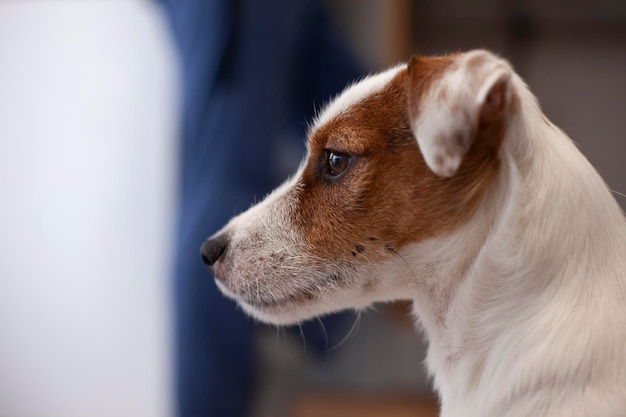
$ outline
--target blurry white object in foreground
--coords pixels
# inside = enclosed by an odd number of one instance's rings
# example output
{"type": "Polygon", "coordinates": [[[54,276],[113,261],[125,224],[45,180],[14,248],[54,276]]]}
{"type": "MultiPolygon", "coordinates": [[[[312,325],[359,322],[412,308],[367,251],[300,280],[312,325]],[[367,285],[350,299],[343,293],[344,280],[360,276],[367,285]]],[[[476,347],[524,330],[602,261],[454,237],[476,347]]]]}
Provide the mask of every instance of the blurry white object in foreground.
{"type": "Polygon", "coordinates": [[[167,311],[167,276],[169,271],[175,152],[175,72],[166,23],[157,6],[149,1],[13,1],[0,4],[0,416],[21,417],[156,417],[170,415],[169,322],[167,311]]]}

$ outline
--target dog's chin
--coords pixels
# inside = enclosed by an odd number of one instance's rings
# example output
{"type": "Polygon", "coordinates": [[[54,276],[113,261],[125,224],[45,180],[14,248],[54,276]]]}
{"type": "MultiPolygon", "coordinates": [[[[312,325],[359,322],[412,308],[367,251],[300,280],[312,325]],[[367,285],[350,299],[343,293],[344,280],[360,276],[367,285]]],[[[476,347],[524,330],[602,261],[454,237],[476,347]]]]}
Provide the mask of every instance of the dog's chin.
{"type": "Polygon", "coordinates": [[[325,313],[317,313],[304,306],[292,306],[262,307],[258,307],[250,304],[245,301],[237,300],[238,304],[240,305],[244,312],[261,322],[274,325],[285,326],[297,324],[323,314],[325,313]]]}
{"type": "Polygon", "coordinates": [[[283,326],[298,324],[307,320],[317,317],[351,308],[351,306],[343,306],[338,303],[334,303],[329,300],[321,300],[314,294],[299,295],[287,298],[271,304],[257,301],[258,300],[248,300],[241,296],[232,292],[220,281],[216,280],[217,286],[224,295],[236,301],[245,313],[259,321],[269,324],[283,326]]]}

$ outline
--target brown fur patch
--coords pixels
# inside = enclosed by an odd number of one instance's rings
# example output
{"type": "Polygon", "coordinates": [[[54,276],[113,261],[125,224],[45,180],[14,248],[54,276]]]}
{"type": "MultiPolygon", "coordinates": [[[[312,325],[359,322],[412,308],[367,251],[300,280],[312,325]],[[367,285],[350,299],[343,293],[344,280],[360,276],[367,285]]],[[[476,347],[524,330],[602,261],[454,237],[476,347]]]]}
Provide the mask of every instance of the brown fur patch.
{"type": "Polygon", "coordinates": [[[433,83],[440,79],[446,69],[455,65],[454,56],[439,58],[414,58],[407,69],[402,69],[386,88],[361,101],[310,134],[307,164],[294,190],[298,202],[292,220],[316,255],[328,259],[379,261],[388,258],[405,245],[447,233],[466,221],[472,215],[495,178],[498,168],[497,154],[504,132],[503,118],[480,125],[473,144],[464,159],[458,172],[451,178],[439,178],[426,165],[410,128],[408,110],[417,111],[433,83]],[[326,162],[327,150],[345,153],[352,156],[352,164],[344,175],[336,179],[326,178],[320,169],[326,162]]]}

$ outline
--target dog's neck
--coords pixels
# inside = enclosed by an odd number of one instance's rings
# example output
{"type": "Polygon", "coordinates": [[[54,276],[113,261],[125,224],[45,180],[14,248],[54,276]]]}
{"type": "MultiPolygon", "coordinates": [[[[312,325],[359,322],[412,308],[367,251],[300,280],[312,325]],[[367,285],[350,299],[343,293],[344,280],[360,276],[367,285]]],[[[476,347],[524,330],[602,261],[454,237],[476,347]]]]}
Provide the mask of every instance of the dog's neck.
{"type": "MultiPolygon", "coordinates": [[[[430,343],[428,365],[444,403],[463,403],[459,399],[477,394],[482,379],[503,377],[507,372],[488,360],[497,349],[499,355],[505,355],[517,336],[507,330],[513,327],[521,329],[522,323],[542,308],[550,308],[560,296],[589,301],[584,297],[595,291],[624,291],[616,278],[626,265],[615,265],[615,259],[626,259],[626,224],[621,210],[596,172],[565,135],[545,118],[532,95],[520,79],[515,79],[516,106],[510,117],[501,155],[501,167],[499,177],[470,222],[451,236],[421,245],[419,252],[408,250],[402,255],[411,264],[420,264],[413,256],[433,260],[429,265],[419,265],[428,277],[419,285],[414,298],[415,312],[422,324],[430,343]],[[598,271],[603,271],[606,282],[596,282],[598,271]],[[549,172],[555,164],[559,167],[553,174],[549,172]]],[[[516,358],[508,357],[507,363],[515,363],[516,358]]]]}

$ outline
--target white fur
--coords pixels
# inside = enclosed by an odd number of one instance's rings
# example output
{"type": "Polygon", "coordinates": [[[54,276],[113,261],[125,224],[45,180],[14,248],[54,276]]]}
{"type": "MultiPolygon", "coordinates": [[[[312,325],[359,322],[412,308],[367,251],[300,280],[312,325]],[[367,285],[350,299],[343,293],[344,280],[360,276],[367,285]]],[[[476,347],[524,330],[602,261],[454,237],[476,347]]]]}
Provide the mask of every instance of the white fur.
{"type": "MultiPolygon", "coordinates": [[[[246,311],[263,320],[278,323],[294,322],[344,308],[360,308],[373,302],[411,298],[414,302],[414,310],[430,343],[427,364],[442,402],[442,417],[543,417],[626,416],[626,223],[624,215],[599,175],[562,131],[547,121],[524,83],[502,61],[489,59],[494,63],[475,91],[464,85],[463,63],[469,55],[460,58],[458,71],[447,75],[443,85],[454,90],[453,96],[472,106],[480,105],[490,85],[506,74],[511,92],[519,101],[519,108],[509,114],[501,151],[499,176],[472,219],[451,234],[404,247],[397,256],[381,264],[365,263],[354,269],[313,258],[300,248],[302,240],[287,220],[299,196],[293,182],[287,184],[262,203],[235,219],[226,227],[235,237],[229,250],[234,260],[232,275],[242,274],[248,281],[264,274],[263,290],[283,295],[338,270],[346,278],[341,285],[319,286],[320,302],[293,303],[274,309],[257,308],[242,301],[242,292],[250,291],[249,284],[234,284],[230,290],[221,285],[226,294],[238,300],[246,311]],[[250,263],[257,250],[270,254],[283,249],[293,258],[273,276],[270,255],[265,262],[250,263]],[[256,235],[262,236],[260,244],[249,251],[247,239],[256,235]],[[382,275],[373,290],[365,291],[362,282],[371,282],[382,275]]],[[[413,126],[426,159],[449,145],[432,142],[428,132],[448,129],[459,121],[448,120],[445,106],[425,107],[427,117],[413,126]]],[[[398,67],[348,89],[316,122],[317,127],[382,86],[398,71],[398,67]]],[[[444,165],[431,167],[442,175],[453,175],[465,150],[445,151],[451,159],[444,165]]]]}
{"type": "MultiPolygon", "coordinates": [[[[430,341],[428,364],[442,399],[442,416],[480,415],[485,416],[619,416],[626,410],[626,225],[623,214],[600,177],[567,137],[553,125],[546,123],[534,99],[520,79],[514,78],[514,87],[521,98],[522,110],[510,120],[502,154],[503,168],[499,182],[475,218],[454,236],[434,244],[442,273],[428,277],[438,292],[447,296],[426,299],[417,290],[415,311],[422,320],[430,341]],[[437,302],[442,299],[450,299],[445,309],[437,302]]],[[[405,255],[411,264],[411,255],[421,253],[422,249],[414,248],[405,255]]]]}

